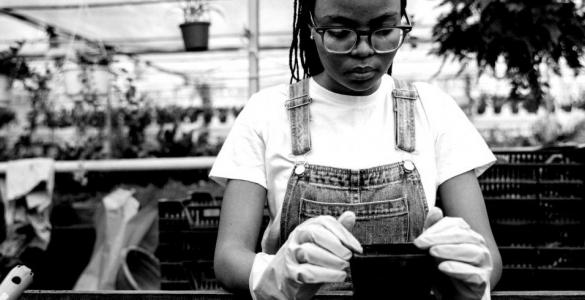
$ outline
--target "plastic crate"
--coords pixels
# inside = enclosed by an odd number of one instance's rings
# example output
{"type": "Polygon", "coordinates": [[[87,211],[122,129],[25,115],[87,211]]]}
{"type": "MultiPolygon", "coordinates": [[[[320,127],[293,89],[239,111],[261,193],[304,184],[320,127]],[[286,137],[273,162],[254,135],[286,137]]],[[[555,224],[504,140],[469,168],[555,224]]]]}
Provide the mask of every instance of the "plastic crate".
{"type": "Polygon", "coordinates": [[[197,261],[189,261],[182,263],[190,276],[192,284],[196,290],[218,290],[222,288],[219,282],[215,277],[212,260],[199,260],[197,261]]]}
{"type": "Polygon", "coordinates": [[[574,290],[585,289],[585,282],[575,279],[575,275],[585,279],[585,200],[585,153],[583,149],[571,148],[558,148],[533,151],[513,150],[494,151],[498,161],[479,178],[493,232],[504,262],[504,271],[497,289],[506,290],[556,290],[565,289],[574,290]]]}
{"type": "Polygon", "coordinates": [[[194,289],[194,288],[190,280],[190,277],[183,265],[182,262],[161,262],[161,274],[162,278],[161,283],[161,290],[190,290],[194,289]]]}
{"type": "Polygon", "coordinates": [[[159,244],[155,254],[162,263],[161,272],[163,279],[160,287],[164,290],[195,290],[205,287],[212,286],[207,281],[198,283],[193,280],[192,262],[203,259],[212,260],[216,239],[220,205],[221,201],[214,197],[210,191],[192,191],[183,198],[159,200],[159,244]]]}
{"type": "Polygon", "coordinates": [[[585,148],[573,147],[559,147],[555,148],[531,149],[500,149],[494,150],[494,153],[497,158],[499,163],[545,163],[549,164],[554,163],[561,163],[565,164],[569,163],[581,163],[585,162],[585,158],[583,156],[585,153],[585,148]]]}
{"type": "Polygon", "coordinates": [[[562,200],[557,199],[533,200],[512,199],[496,200],[486,200],[486,206],[489,212],[493,212],[490,216],[493,224],[507,224],[514,225],[514,221],[518,224],[569,225],[574,225],[585,224],[585,219],[582,212],[585,211],[585,201],[567,198],[562,200]]]}

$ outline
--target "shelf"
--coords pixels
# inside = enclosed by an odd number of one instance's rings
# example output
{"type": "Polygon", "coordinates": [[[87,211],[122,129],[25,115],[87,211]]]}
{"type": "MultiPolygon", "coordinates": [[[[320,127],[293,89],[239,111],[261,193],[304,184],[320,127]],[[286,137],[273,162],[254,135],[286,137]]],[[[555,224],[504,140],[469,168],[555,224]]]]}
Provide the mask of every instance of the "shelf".
{"type": "Polygon", "coordinates": [[[484,200],[487,201],[529,201],[551,202],[572,201],[578,202],[580,201],[584,201],[584,199],[582,198],[560,197],[529,197],[523,198],[501,197],[496,197],[484,196],[484,200]]]}
{"type": "Polygon", "coordinates": [[[483,184],[539,184],[538,180],[517,179],[480,179],[479,181],[480,185],[483,184]]]}
{"type": "Polygon", "coordinates": [[[585,166],[585,164],[583,163],[578,163],[574,162],[570,163],[556,163],[534,162],[517,162],[519,163],[513,162],[514,163],[508,162],[501,162],[497,161],[493,166],[493,167],[502,166],[509,167],[507,166],[516,167],[570,167],[572,168],[577,167],[581,167],[585,166]]]}
{"type": "MultiPolygon", "coordinates": [[[[68,173],[81,171],[92,172],[116,172],[139,171],[181,170],[209,169],[215,161],[215,157],[207,156],[205,157],[192,157],[170,158],[152,158],[130,159],[89,160],[75,161],[56,161],[54,165],[55,167],[55,172],[68,173]]],[[[8,163],[0,163],[0,173],[5,173],[7,168],[8,163]]]]}
{"type": "Polygon", "coordinates": [[[492,226],[506,226],[513,227],[536,226],[546,226],[557,227],[580,226],[584,226],[585,222],[563,223],[565,224],[549,222],[544,222],[540,220],[522,220],[522,222],[503,222],[499,220],[495,219],[490,219],[492,226]]]}
{"type": "Polygon", "coordinates": [[[580,180],[533,180],[513,179],[479,179],[480,186],[482,184],[555,184],[559,185],[564,184],[569,184],[582,185],[584,181],[580,180]]]}

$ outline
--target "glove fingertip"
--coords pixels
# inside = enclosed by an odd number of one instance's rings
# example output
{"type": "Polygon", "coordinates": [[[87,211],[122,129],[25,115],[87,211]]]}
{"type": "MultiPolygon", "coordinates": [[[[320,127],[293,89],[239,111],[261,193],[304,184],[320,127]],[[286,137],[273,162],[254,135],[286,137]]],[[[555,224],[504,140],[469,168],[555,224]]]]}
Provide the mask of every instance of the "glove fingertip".
{"type": "Polygon", "coordinates": [[[430,248],[431,244],[423,237],[418,237],[413,241],[414,245],[420,249],[426,249],[430,248]]]}
{"type": "Polygon", "coordinates": [[[353,228],[356,222],[356,216],[354,212],[350,211],[345,211],[339,216],[338,220],[347,230],[351,231],[353,228]]]}

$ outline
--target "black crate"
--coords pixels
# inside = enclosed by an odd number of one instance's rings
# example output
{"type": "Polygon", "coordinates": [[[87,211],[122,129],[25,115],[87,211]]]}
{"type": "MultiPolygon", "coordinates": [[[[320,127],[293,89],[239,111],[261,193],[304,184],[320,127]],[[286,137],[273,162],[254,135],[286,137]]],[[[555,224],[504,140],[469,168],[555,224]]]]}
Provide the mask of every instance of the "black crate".
{"type": "Polygon", "coordinates": [[[215,277],[212,260],[198,260],[196,261],[187,261],[183,263],[184,266],[190,276],[192,284],[196,290],[218,290],[222,288],[219,282],[215,277]]]}
{"type": "Polygon", "coordinates": [[[558,148],[532,151],[512,150],[495,151],[498,161],[479,178],[494,235],[501,252],[504,268],[502,278],[498,286],[499,290],[579,290],[585,288],[584,282],[574,278],[585,278],[585,200],[584,176],[585,172],[585,158],[583,149],[571,148],[558,148]]]}

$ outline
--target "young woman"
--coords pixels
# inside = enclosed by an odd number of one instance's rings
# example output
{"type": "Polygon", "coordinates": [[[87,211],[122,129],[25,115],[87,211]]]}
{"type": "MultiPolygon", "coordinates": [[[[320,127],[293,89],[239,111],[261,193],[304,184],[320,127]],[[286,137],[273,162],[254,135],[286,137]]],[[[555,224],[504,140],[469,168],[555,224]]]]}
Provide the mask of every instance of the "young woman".
{"type": "Polygon", "coordinates": [[[240,114],[223,146],[210,173],[211,178],[226,186],[215,256],[215,273],[228,290],[249,289],[254,299],[310,299],[324,283],[344,282],[349,258],[368,244],[413,242],[436,258],[438,269],[450,279],[454,299],[486,299],[501,274],[501,259],[492,234],[477,177],[495,161],[493,154],[464,114],[447,94],[430,85],[404,83],[388,75],[395,55],[411,26],[405,11],[406,0],[295,0],[293,39],[290,52],[291,84],[268,88],[254,95],[240,114]],[[271,220],[262,236],[260,253],[255,252],[266,202],[271,220]],[[435,206],[437,190],[445,216],[435,206]]]}

